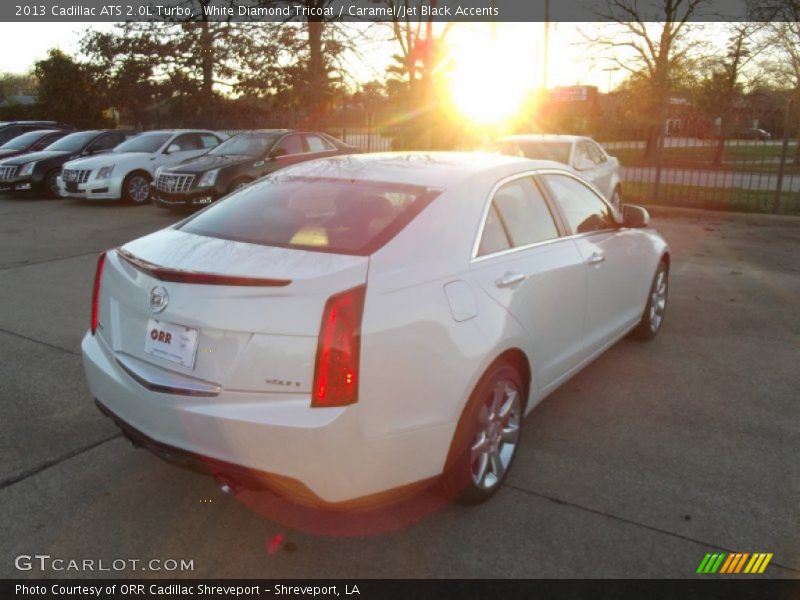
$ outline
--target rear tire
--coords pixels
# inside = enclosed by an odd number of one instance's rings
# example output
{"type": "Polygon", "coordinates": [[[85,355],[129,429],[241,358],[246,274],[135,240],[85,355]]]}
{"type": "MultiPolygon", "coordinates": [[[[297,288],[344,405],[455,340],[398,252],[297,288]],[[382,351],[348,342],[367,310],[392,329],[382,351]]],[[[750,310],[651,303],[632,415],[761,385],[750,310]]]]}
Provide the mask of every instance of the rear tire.
{"type": "Polygon", "coordinates": [[[122,185],[122,197],[125,202],[138,205],[144,204],[150,201],[150,184],[152,180],[148,174],[141,172],[133,172],[126,176],[122,185]]]}
{"type": "Polygon", "coordinates": [[[656,336],[662,325],[667,306],[669,281],[669,272],[666,263],[662,260],[659,264],[653,279],[644,312],[641,320],[631,334],[636,338],[642,340],[651,340],[656,336]]]}
{"type": "Polygon", "coordinates": [[[499,488],[505,479],[516,455],[520,437],[525,400],[523,396],[524,387],[518,371],[505,362],[498,362],[487,371],[471,395],[458,424],[451,446],[441,483],[445,496],[463,504],[476,504],[488,500],[499,488]]]}

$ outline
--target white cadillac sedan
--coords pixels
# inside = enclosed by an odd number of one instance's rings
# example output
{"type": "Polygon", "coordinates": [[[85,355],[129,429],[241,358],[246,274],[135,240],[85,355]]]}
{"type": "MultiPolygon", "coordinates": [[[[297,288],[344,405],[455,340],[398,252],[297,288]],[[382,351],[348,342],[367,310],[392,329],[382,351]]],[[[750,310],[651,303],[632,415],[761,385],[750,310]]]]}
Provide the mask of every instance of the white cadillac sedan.
{"type": "Polygon", "coordinates": [[[393,153],[334,157],[288,167],[237,192],[177,224],[103,253],[96,267],[91,326],[82,343],[86,377],[99,407],[135,442],[179,463],[201,464],[227,486],[264,485],[313,506],[346,507],[387,499],[440,477],[444,488],[468,503],[484,500],[499,488],[515,456],[525,413],[629,331],[646,340],[659,332],[666,309],[670,255],[666,242],[650,227],[645,209],[626,205],[621,217],[596,191],[559,164],[489,154],[393,153]]]}
{"type": "Polygon", "coordinates": [[[595,140],[585,136],[540,134],[521,134],[503,137],[496,141],[493,148],[505,154],[533,159],[553,160],[569,166],[597,188],[614,207],[620,209],[622,200],[622,186],[619,174],[620,166],[617,158],[609,155],[595,140]]]}
{"type": "Polygon", "coordinates": [[[157,168],[176,165],[185,160],[201,156],[226,139],[227,135],[205,130],[178,130],[156,130],[143,133],[117,146],[112,153],[74,160],[65,164],[57,183],[61,197],[89,200],[122,200],[135,204],[144,204],[150,200],[150,186],[157,168]]]}

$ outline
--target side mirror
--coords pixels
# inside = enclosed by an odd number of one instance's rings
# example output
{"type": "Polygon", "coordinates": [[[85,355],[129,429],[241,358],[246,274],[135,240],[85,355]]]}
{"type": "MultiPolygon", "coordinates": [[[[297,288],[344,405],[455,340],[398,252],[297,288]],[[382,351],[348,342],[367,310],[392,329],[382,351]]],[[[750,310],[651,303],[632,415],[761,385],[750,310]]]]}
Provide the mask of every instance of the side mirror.
{"type": "Polygon", "coordinates": [[[586,157],[582,157],[577,159],[575,163],[574,168],[579,171],[589,170],[595,166],[595,163],[586,157]]]}
{"type": "Polygon", "coordinates": [[[286,149],[281,147],[275,149],[270,152],[269,157],[272,160],[288,155],[288,153],[286,149]]]}
{"type": "Polygon", "coordinates": [[[624,227],[633,228],[639,228],[648,227],[650,220],[649,212],[644,208],[639,206],[628,204],[622,206],[623,224],[624,227]]]}
{"type": "Polygon", "coordinates": [[[181,151],[181,147],[177,144],[174,143],[169,145],[165,152],[166,154],[170,154],[181,151]]]}

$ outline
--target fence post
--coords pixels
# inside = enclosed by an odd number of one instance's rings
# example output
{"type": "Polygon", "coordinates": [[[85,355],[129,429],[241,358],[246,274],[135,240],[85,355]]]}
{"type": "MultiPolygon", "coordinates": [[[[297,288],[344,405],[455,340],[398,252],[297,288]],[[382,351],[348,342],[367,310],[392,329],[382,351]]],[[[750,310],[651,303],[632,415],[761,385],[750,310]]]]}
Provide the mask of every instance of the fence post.
{"type": "Polygon", "coordinates": [[[372,151],[372,115],[369,111],[367,114],[367,151],[368,153],[372,151]]]}
{"type": "Polygon", "coordinates": [[[347,142],[346,138],[347,134],[347,115],[348,101],[345,97],[343,108],[343,121],[342,134],[341,138],[346,144],[347,142]]]}
{"type": "Polygon", "coordinates": [[[780,214],[780,206],[782,189],[788,150],[789,134],[788,130],[792,105],[791,97],[787,103],[783,131],[783,135],[781,155],[777,178],[773,212],[775,214],[780,214]]]}
{"type": "Polygon", "coordinates": [[[653,201],[657,203],[659,198],[662,163],[662,156],[666,130],[666,120],[663,120],[659,127],[659,133],[656,142],[656,161],[655,184],[653,201]]]}

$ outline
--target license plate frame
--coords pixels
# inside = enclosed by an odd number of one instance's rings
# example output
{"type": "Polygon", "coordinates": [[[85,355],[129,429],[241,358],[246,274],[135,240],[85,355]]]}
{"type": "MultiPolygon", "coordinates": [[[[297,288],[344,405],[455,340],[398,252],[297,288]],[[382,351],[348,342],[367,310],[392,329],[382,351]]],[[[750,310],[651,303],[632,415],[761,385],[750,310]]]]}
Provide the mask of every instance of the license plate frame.
{"type": "Polygon", "coordinates": [[[144,353],[185,367],[192,370],[195,366],[199,336],[199,330],[170,322],[149,318],[147,324],[144,343],[144,353]]]}

